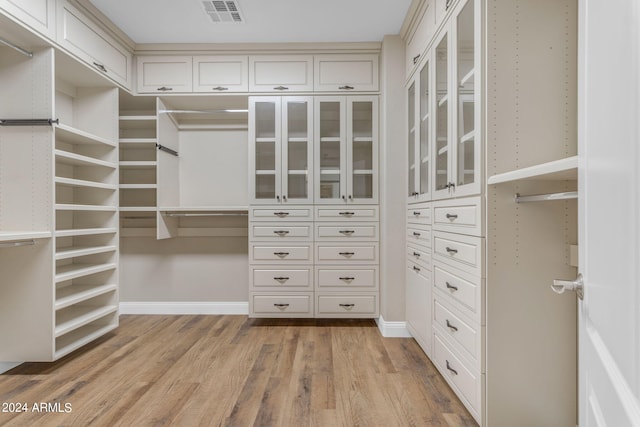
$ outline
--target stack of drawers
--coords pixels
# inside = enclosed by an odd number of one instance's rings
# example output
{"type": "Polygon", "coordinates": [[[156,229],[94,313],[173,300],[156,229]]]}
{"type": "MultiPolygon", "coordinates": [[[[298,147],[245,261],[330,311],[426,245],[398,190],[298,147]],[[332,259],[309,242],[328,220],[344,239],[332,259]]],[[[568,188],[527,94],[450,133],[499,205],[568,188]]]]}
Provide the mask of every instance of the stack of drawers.
{"type": "Polygon", "coordinates": [[[377,317],[379,313],[378,270],[379,264],[379,215],[378,206],[350,207],[316,207],[315,218],[316,251],[315,282],[316,317],[335,318],[370,318],[377,317]]]}
{"type": "Polygon", "coordinates": [[[481,393],[485,370],[482,349],[484,331],[483,298],[484,278],[484,245],[480,196],[462,199],[448,200],[433,202],[433,299],[432,314],[433,348],[432,360],[455,391],[476,419],[481,419],[481,393]]]}
{"type": "Polygon", "coordinates": [[[254,207],[250,208],[249,229],[249,260],[250,264],[249,283],[249,310],[252,317],[314,317],[313,256],[313,209],[310,205],[301,207],[254,207]]]}
{"type": "Polygon", "coordinates": [[[432,356],[432,332],[431,328],[432,308],[432,228],[432,212],[431,203],[421,203],[410,207],[407,211],[407,260],[406,265],[407,269],[406,290],[406,318],[408,330],[424,350],[427,355],[432,356]]]}

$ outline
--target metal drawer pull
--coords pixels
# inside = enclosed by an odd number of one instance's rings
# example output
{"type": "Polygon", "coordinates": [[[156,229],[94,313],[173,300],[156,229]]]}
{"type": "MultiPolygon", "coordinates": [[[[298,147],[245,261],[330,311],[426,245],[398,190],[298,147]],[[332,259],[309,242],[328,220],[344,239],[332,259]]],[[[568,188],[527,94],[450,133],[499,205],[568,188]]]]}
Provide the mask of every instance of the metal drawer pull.
{"type": "Polygon", "coordinates": [[[413,251],[413,256],[418,257],[422,256],[421,255],[420,253],[414,252],[413,251]]]}
{"type": "Polygon", "coordinates": [[[229,89],[226,87],[216,86],[218,87],[216,87],[211,90],[221,91],[225,91],[229,89]]]}
{"type": "Polygon", "coordinates": [[[95,62],[93,62],[94,67],[95,66],[102,71],[106,73],[108,72],[105,66],[102,64],[95,62]]]}
{"type": "Polygon", "coordinates": [[[413,270],[417,272],[420,272],[421,270],[421,269],[415,266],[413,266],[413,270]]]}
{"type": "Polygon", "coordinates": [[[458,291],[458,287],[455,286],[450,284],[449,282],[445,282],[446,284],[446,288],[453,291],[458,291]]]}
{"type": "Polygon", "coordinates": [[[457,219],[458,217],[458,215],[456,214],[451,214],[447,213],[446,216],[447,219],[457,219]]]}
{"type": "Polygon", "coordinates": [[[340,86],[339,89],[342,90],[353,90],[354,88],[355,87],[348,85],[344,85],[346,86],[340,86]]]}
{"type": "Polygon", "coordinates": [[[340,233],[344,235],[349,235],[349,236],[353,234],[356,231],[352,230],[339,230],[339,234],[340,233]]]}
{"type": "Polygon", "coordinates": [[[281,257],[285,257],[289,255],[291,253],[287,252],[274,252],[274,255],[281,257]]]}
{"type": "Polygon", "coordinates": [[[417,192],[413,192],[412,191],[411,196],[417,196],[420,194],[417,192]]]}
{"type": "Polygon", "coordinates": [[[413,214],[415,216],[420,216],[421,214],[421,212],[419,211],[414,211],[413,214]]]}
{"type": "Polygon", "coordinates": [[[274,306],[280,309],[284,309],[288,307],[289,307],[290,304],[286,303],[274,303],[274,306]]]}
{"type": "Polygon", "coordinates": [[[290,88],[282,86],[278,86],[273,88],[275,89],[273,90],[280,90],[278,91],[287,90],[290,88]]]}
{"type": "Polygon", "coordinates": [[[446,246],[446,251],[451,254],[457,254],[459,250],[451,248],[447,247],[446,246]]]}
{"type": "Polygon", "coordinates": [[[355,213],[356,212],[350,212],[347,211],[343,212],[339,212],[339,215],[348,217],[352,217],[355,213]]]}
{"type": "Polygon", "coordinates": [[[283,282],[284,282],[290,279],[289,277],[274,277],[274,281],[275,280],[282,283],[283,282]]]}
{"type": "Polygon", "coordinates": [[[354,280],[356,278],[352,277],[339,277],[339,279],[345,281],[349,282],[354,280]]]}
{"type": "Polygon", "coordinates": [[[446,360],[446,368],[453,373],[453,374],[458,375],[458,372],[450,366],[450,364],[448,360],[446,360]]]}
{"type": "Polygon", "coordinates": [[[418,61],[421,55],[417,55],[413,57],[413,64],[415,65],[418,61]]]}
{"type": "Polygon", "coordinates": [[[342,303],[338,306],[345,308],[347,310],[351,310],[355,305],[356,304],[350,303],[342,303]]]}
{"type": "Polygon", "coordinates": [[[159,91],[171,91],[174,89],[169,87],[164,86],[156,89],[159,91]]]}
{"type": "Polygon", "coordinates": [[[289,234],[289,231],[287,230],[274,230],[274,233],[280,236],[283,236],[289,234]]]}
{"type": "Polygon", "coordinates": [[[446,319],[446,326],[456,332],[458,331],[458,328],[456,326],[452,325],[448,319],[446,319]]]}
{"type": "Polygon", "coordinates": [[[415,232],[413,232],[413,236],[419,237],[420,235],[421,237],[421,233],[415,232]]]}
{"type": "Polygon", "coordinates": [[[339,256],[340,255],[344,256],[349,257],[355,254],[354,252],[339,252],[339,256]]]}
{"type": "Polygon", "coordinates": [[[290,214],[287,212],[274,212],[274,216],[275,215],[281,218],[288,216],[290,214]]]}

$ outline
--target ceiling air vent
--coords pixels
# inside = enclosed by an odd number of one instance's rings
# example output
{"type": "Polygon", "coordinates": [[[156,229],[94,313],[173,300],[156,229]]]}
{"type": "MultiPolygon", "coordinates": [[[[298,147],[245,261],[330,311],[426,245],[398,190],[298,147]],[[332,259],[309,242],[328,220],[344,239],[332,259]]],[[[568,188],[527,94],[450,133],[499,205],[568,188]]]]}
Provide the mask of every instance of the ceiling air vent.
{"type": "Polygon", "coordinates": [[[223,1],[210,0],[202,2],[205,11],[210,18],[215,23],[244,23],[244,19],[241,13],[237,0],[225,0],[223,1]]]}

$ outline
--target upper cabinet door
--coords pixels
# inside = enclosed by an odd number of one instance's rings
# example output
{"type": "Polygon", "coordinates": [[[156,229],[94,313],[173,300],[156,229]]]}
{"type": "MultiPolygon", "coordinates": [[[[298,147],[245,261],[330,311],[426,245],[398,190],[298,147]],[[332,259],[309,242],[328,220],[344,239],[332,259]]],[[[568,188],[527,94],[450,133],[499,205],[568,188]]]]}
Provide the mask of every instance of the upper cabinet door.
{"type": "Polygon", "coordinates": [[[435,16],[436,0],[429,0],[425,1],[425,8],[422,15],[416,24],[415,31],[407,35],[405,56],[407,77],[411,76],[412,72],[421,63],[423,55],[436,29],[435,20],[435,16]]]}
{"type": "Polygon", "coordinates": [[[318,92],[332,92],[379,91],[379,60],[378,55],[372,54],[342,54],[340,55],[316,55],[314,58],[314,90],[318,92]]]}
{"type": "Polygon", "coordinates": [[[192,91],[192,56],[139,56],[137,59],[137,89],[138,93],[154,93],[158,94],[165,93],[188,92],[192,91]]]}
{"type": "Polygon", "coordinates": [[[257,97],[249,99],[249,170],[251,175],[249,179],[250,204],[280,204],[282,200],[281,181],[281,136],[282,132],[281,123],[281,97],[257,97]]]}
{"type": "Polygon", "coordinates": [[[313,92],[313,56],[301,55],[285,55],[279,56],[273,55],[265,55],[263,56],[249,56],[249,91],[254,92],[273,92],[277,93],[296,92],[313,92]]]}
{"type": "Polygon", "coordinates": [[[55,0],[0,0],[0,8],[24,23],[39,33],[53,40],[56,34],[55,15],[55,0]]]}
{"type": "Polygon", "coordinates": [[[433,194],[434,199],[451,197],[451,170],[450,152],[451,126],[450,73],[451,68],[449,50],[449,32],[443,32],[435,44],[435,92],[433,98],[432,110],[434,114],[433,121],[435,128],[435,142],[433,150],[434,165],[432,174],[434,187],[433,194]]]}
{"type": "Polygon", "coordinates": [[[217,93],[244,92],[248,91],[248,56],[193,56],[193,91],[198,92],[217,93]]]}
{"type": "Polygon", "coordinates": [[[290,204],[313,204],[313,97],[283,97],[282,102],[282,124],[281,163],[282,167],[281,182],[282,202],[290,204]]]}
{"type": "Polygon", "coordinates": [[[432,107],[432,61],[430,57],[421,68],[417,79],[418,85],[417,113],[416,130],[418,137],[416,151],[416,164],[417,178],[416,183],[417,201],[421,202],[431,200],[431,159],[433,135],[433,130],[431,125],[432,107]]]}
{"type": "Polygon", "coordinates": [[[314,130],[315,136],[314,140],[315,146],[315,198],[317,204],[343,204],[347,202],[346,167],[347,163],[346,158],[346,103],[345,97],[339,97],[324,96],[315,98],[315,117],[314,130]]]}
{"type": "Polygon", "coordinates": [[[417,188],[417,177],[418,173],[416,160],[417,156],[416,149],[417,118],[416,111],[417,96],[416,92],[418,83],[414,79],[411,83],[407,91],[407,110],[408,138],[407,142],[408,176],[408,184],[407,203],[415,203],[418,195],[417,188]]]}
{"type": "Polygon", "coordinates": [[[347,97],[347,199],[347,203],[364,204],[378,203],[378,100],[376,96],[347,97]]]}

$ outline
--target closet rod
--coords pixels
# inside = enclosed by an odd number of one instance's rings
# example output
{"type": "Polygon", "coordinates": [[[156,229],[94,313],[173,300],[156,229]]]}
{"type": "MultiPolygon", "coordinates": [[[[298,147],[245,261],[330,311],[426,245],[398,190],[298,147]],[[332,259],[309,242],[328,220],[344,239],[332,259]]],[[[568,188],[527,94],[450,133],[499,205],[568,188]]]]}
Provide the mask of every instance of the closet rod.
{"type": "Polygon", "coordinates": [[[129,220],[140,220],[144,219],[145,220],[152,219],[156,219],[156,217],[154,216],[124,216],[120,218],[122,219],[129,220]]]}
{"type": "Polygon", "coordinates": [[[548,194],[534,195],[526,196],[522,196],[518,193],[516,194],[515,199],[515,203],[535,202],[540,201],[547,201],[562,200],[577,199],[579,194],[575,191],[571,192],[565,192],[548,194]]]}
{"type": "Polygon", "coordinates": [[[0,243],[0,248],[18,247],[23,246],[31,246],[35,245],[35,240],[30,240],[26,241],[13,242],[5,243],[0,243]]]}
{"type": "Polygon", "coordinates": [[[159,144],[156,144],[156,146],[158,149],[158,150],[171,154],[175,156],[178,156],[178,152],[167,147],[163,146],[159,144]]]}
{"type": "Polygon", "coordinates": [[[162,215],[169,217],[217,217],[240,216],[248,216],[248,213],[242,212],[222,212],[200,213],[179,213],[167,212],[162,215]]]}
{"type": "Polygon", "coordinates": [[[26,50],[12,43],[5,39],[1,38],[0,39],[0,43],[11,48],[24,55],[31,58],[33,57],[33,53],[26,50]]]}
{"type": "Polygon", "coordinates": [[[248,113],[248,109],[222,109],[200,110],[189,110],[171,109],[169,110],[159,110],[158,113],[176,113],[201,114],[224,113],[248,113]]]}
{"type": "Polygon", "coordinates": [[[54,124],[59,124],[59,119],[0,119],[0,126],[51,126],[54,124]]]}

